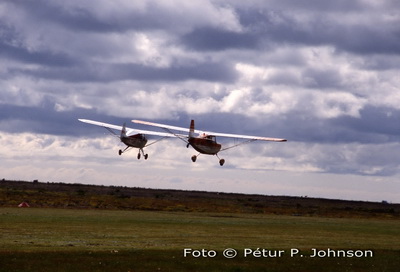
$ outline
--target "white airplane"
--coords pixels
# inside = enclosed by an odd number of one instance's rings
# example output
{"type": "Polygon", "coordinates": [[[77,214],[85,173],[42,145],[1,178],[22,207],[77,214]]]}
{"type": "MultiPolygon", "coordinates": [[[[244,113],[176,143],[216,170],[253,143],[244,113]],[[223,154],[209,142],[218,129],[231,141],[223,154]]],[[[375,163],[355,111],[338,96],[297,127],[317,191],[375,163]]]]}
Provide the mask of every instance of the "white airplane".
{"type": "Polygon", "coordinates": [[[190,127],[189,129],[180,127],[137,120],[132,120],[133,124],[134,123],[151,126],[160,128],[165,130],[169,134],[179,138],[187,143],[187,147],[191,146],[200,153],[197,155],[193,155],[191,159],[194,163],[200,154],[215,155],[218,157],[221,166],[225,163],[224,159],[219,158],[218,153],[221,151],[229,149],[237,146],[243,144],[259,140],[264,141],[283,142],[287,141],[286,139],[261,137],[256,136],[242,135],[221,133],[211,132],[207,132],[196,130],[195,131],[194,120],[191,120],[190,127]],[[217,135],[219,137],[223,137],[241,139],[245,139],[246,141],[222,149],[221,144],[217,143],[216,139],[217,135]],[[188,136],[183,135],[175,133],[174,131],[189,132],[188,136]]]}
{"type": "Polygon", "coordinates": [[[146,161],[148,157],[148,154],[145,154],[143,148],[155,143],[166,137],[180,137],[185,135],[173,135],[169,133],[158,132],[154,131],[150,131],[127,128],[125,124],[122,126],[114,125],[96,121],[84,119],[78,119],[79,121],[90,124],[106,128],[109,131],[113,134],[119,137],[120,141],[126,145],[126,148],[123,150],[119,150],[119,155],[121,155],[129,149],[132,148],[138,148],[139,150],[137,157],[139,160],[141,157],[142,153],[146,161]],[[148,140],[148,136],[156,136],[161,138],[147,145],[148,140]],[[120,134],[115,133],[114,130],[120,131],[120,134]]]}

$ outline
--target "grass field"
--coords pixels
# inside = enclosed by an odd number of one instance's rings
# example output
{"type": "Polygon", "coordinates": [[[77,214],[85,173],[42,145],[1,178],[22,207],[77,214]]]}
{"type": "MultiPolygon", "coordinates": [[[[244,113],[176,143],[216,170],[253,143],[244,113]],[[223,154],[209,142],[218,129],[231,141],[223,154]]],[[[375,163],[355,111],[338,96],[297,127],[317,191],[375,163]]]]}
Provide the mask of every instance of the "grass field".
{"type": "Polygon", "coordinates": [[[343,218],[331,218],[273,215],[170,212],[52,209],[30,208],[26,209],[10,208],[0,208],[0,271],[202,271],[397,271],[400,264],[400,220],[343,218]],[[374,256],[352,257],[312,257],[314,247],[327,253],[328,249],[341,250],[352,250],[360,253],[372,251],[374,256]],[[257,253],[244,255],[246,249],[254,251],[257,249],[282,250],[281,257],[261,256],[257,253]],[[194,256],[190,254],[184,255],[184,249],[215,251],[216,257],[194,257],[201,253],[194,250],[194,256]],[[223,257],[223,251],[228,248],[236,249],[238,253],[235,258],[230,259],[223,257]],[[299,249],[302,255],[290,256],[290,249],[299,249]]]}

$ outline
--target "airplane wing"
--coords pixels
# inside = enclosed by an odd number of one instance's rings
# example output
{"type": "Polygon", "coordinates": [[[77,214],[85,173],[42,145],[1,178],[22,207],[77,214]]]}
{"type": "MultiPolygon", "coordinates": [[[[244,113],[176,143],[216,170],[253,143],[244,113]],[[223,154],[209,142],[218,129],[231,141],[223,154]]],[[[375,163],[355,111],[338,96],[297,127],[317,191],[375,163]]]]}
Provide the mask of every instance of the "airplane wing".
{"type": "MultiPolygon", "coordinates": [[[[183,131],[184,132],[189,132],[190,130],[189,128],[185,128],[181,127],[173,126],[157,123],[150,122],[138,120],[132,120],[133,124],[134,123],[145,125],[152,126],[164,129],[171,130],[183,131]]],[[[200,133],[200,131],[195,130],[196,133],[200,133]]]]}
{"type": "MultiPolygon", "coordinates": [[[[160,132],[143,130],[134,129],[126,127],[126,134],[128,135],[141,134],[158,136],[163,137],[178,137],[174,135],[173,134],[160,132]]],[[[122,131],[124,127],[120,126],[106,123],[90,120],[84,119],[78,119],[79,121],[90,124],[102,127],[109,129],[113,129],[115,130],[122,131]]]]}
{"type": "MultiPolygon", "coordinates": [[[[194,132],[199,134],[203,134],[203,133],[210,136],[214,136],[232,138],[241,139],[254,140],[269,141],[280,142],[284,142],[288,140],[280,138],[275,138],[263,137],[246,135],[232,134],[223,133],[209,132],[194,130],[194,132]]],[[[151,126],[162,128],[168,130],[176,130],[180,131],[189,132],[190,130],[191,129],[181,127],[173,126],[162,124],[144,121],[138,120],[132,120],[133,123],[136,123],[151,126]]]]}
{"type": "Polygon", "coordinates": [[[206,134],[212,136],[225,137],[230,138],[243,139],[254,140],[269,141],[280,142],[284,142],[288,141],[286,139],[278,138],[263,137],[257,136],[244,135],[234,134],[219,133],[211,132],[203,132],[206,134]]]}

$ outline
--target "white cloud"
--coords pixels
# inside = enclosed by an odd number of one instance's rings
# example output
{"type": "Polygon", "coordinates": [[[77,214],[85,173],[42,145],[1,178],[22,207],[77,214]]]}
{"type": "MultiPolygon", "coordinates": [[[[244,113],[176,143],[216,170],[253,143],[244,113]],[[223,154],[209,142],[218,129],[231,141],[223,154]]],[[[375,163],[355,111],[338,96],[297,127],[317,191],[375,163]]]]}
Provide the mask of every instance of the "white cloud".
{"type": "Polygon", "coordinates": [[[366,103],[365,99],[361,98],[355,96],[350,93],[340,92],[334,92],[330,93],[318,93],[314,94],[314,99],[313,103],[315,107],[316,111],[316,115],[325,118],[336,118],[345,115],[357,118],[360,117],[360,111],[366,103]]]}
{"type": "Polygon", "coordinates": [[[2,90],[0,93],[0,104],[4,103],[16,105],[21,106],[38,106],[42,102],[44,97],[41,92],[36,92],[34,87],[30,84],[34,84],[31,80],[24,78],[17,78],[19,79],[14,81],[12,80],[5,80],[0,83],[0,87],[2,90]]]}

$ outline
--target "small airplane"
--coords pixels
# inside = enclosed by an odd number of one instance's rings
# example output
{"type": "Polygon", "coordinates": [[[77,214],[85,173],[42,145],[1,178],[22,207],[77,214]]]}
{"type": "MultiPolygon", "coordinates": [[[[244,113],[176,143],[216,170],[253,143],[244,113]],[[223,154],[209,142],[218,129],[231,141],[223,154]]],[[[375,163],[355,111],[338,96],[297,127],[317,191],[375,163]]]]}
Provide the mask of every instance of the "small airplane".
{"type": "Polygon", "coordinates": [[[220,165],[223,166],[226,160],[219,158],[218,153],[225,150],[247,143],[259,140],[262,141],[285,142],[287,141],[286,139],[261,137],[255,136],[245,135],[231,134],[211,132],[207,132],[195,130],[194,120],[191,120],[189,129],[181,127],[174,126],[137,120],[132,120],[133,123],[156,127],[163,129],[168,133],[182,140],[187,143],[187,148],[191,146],[200,153],[191,157],[192,161],[196,162],[197,157],[201,154],[216,155],[219,160],[220,165]],[[216,142],[216,136],[223,137],[241,139],[245,139],[246,141],[222,149],[222,145],[216,142]],[[188,136],[177,134],[173,131],[189,132],[188,136]]]}
{"type": "Polygon", "coordinates": [[[167,137],[178,137],[178,135],[173,135],[169,133],[158,132],[154,131],[150,131],[127,128],[125,123],[121,126],[90,120],[84,119],[78,119],[79,121],[90,124],[106,128],[109,131],[116,136],[119,137],[120,141],[126,145],[126,148],[123,150],[119,150],[118,154],[121,155],[125,152],[131,148],[138,148],[139,150],[137,157],[139,159],[141,159],[141,153],[146,161],[148,158],[148,154],[145,154],[143,148],[155,143],[167,137]],[[163,137],[147,145],[149,135],[152,136],[163,137]],[[114,130],[120,131],[120,134],[115,133],[114,130]]]}

